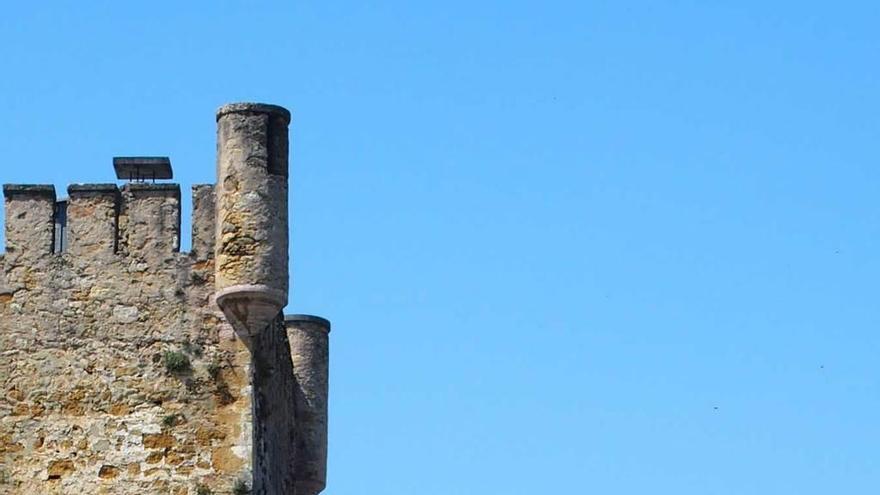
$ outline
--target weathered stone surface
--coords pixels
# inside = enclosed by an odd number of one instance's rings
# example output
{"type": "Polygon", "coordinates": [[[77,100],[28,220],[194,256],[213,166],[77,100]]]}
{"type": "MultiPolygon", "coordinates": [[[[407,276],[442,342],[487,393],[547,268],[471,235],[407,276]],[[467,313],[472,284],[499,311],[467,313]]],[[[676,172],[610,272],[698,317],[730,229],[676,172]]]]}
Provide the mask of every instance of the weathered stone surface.
{"type": "Polygon", "coordinates": [[[115,252],[117,241],[117,228],[119,201],[119,190],[115,184],[77,184],[68,187],[67,229],[68,240],[67,244],[69,252],[81,257],[90,257],[103,256],[115,252]]]}
{"type": "Polygon", "coordinates": [[[288,186],[287,181],[288,159],[288,134],[289,112],[279,107],[257,104],[235,104],[223,107],[218,111],[217,200],[216,250],[217,262],[216,289],[221,290],[232,286],[253,285],[265,286],[283,293],[285,297],[284,306],[288,289],[288,186]]]}
{"type": "Polygon", "coordinates": [[[176,184],[157,184],[131,183],[125,185],[122,190],[123,201],[119,223],[119,250],[134,257],[140,258],[149,263],[155,264],[170,260],[180,247],[180,187],[176,184]]]}
{"type": "Polygon", "coordinates": [[[215,235],[216,199],[213,185],[193,185],[192,253],[198,260],[206,260],[213,257],[215,246],[215,235]]]}
{"type": "Polygon", "coordinates": [[[218,494],[231,492],[236,479],[250,479],[254,495],[315,494],[323,489],[326,477],[328,323],[323,319],[300,317],[286,326],[281,310],[287,301],[288,281],[287,197],[289,112],[273,105],[233,104],[218,110],[218,185],[193,186],[193,252],[180,253],[180,187],[172,184],[78,184],[70,186],[67,210],[57,209],[54,186],[5,185],[7,253],[0,254],[0,494],[194,494],[200,484],[218,494]]]}
{"type": "Polygon", "coordinates": [[[53,219],[55,204],[55,190],[53,185],[21,185],[5,184],[4,188],[6,220],[5,224],[6,254],[7,260],[15,264],[23,264],[32,259],[41,258],[53,251],[54,229],[53,219]]]}
{"type": "Polygon", "coordinates": [[[296,425],[295,380],[287,335],[285,331],[283,314],[279,312],[267,328],[255,336],[250,348],[252,355],[253,416],[256,420],[253,425],[253,495],[275,495],[295,493],[296,425]]]}
{"type": "Polygon", "coordinates": [[[295,378],[296,432],[297,443],[295,467],[297,495],[314,495],[320,493],[326,484],[328,417],[329,367],[329,342],[330,322],[322,318],[306,315],[290,315],[285,318],[286,332],[288,337],[295,378]]]}
{"type": "Polygon", "coordinates": [[[46,190],[13,191],[6,196],[7,253],[0,257],[0,493],[29,494],[107,493],[111,494],[194,493],[195,483],[203,483],[218,493],[229,492],[235,480],[250,471],[251,415],[248,381],[250,355],[210,302],[214,287],[213,251],[199,257],[173,251],[174,225],[155,225],[162,218],[175,220],[179,199],[162,195],[134,199],[127,207],[128,218],[140,222],[127,239],[141,239],[138,251],[114,251],[116,194],[111,190],[85,190],[78,186],[71,188],[70,227],[77,235],[65,253],[51,253],[51,206],[55,197],[46,190]],[[169,374],[163,364],[164,352],[185,353],[192,369],[184,374],[169,374]]]}

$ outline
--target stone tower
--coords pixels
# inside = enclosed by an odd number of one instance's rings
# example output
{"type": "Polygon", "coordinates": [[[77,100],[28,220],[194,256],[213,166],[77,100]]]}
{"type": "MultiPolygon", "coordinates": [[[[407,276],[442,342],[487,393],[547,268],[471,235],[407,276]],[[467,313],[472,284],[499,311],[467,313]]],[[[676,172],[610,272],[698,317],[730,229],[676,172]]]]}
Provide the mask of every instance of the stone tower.
{"type": "MultiPolygon", "coordinates": [[[[317,317],[281,313],[288,301],[288,111],[278,106],[251,103],[226,105],[218,111],[217,185],[193,185],[192,251],[180,252],[180,187],[176,184],[135,181],[124,184],[76,184],[68,187],[66,199],[59,200],[52,185],[4,185],[6,252],[0,256],[0,494],[161,494],[229,493],[246,485],[256,494],[317,494],[325,487],[327,440],[328,321],[317,317]]],[[[149,162],[130,158],[128,165],[137,166],[149,162]]]]}
{"type": "Polygon", "coordinates": [[[218,131],[217,154],[217,219],[215,280],[217,291],[217,302],[229,321],[247,344],[255,334],[265,329],[287,303],[288,297],[288,136],[289,112],[281,107],[257,104],[229,104],[217,111],[218,131]]]}

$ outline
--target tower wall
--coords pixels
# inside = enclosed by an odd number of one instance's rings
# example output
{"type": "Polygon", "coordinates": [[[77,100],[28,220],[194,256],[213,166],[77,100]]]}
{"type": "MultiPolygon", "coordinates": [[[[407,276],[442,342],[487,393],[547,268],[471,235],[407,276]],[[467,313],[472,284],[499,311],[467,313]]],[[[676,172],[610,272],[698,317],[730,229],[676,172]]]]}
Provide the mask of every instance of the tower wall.
{"type": "Polygon", "coordinates": [[[218,129],[217,154],[218,183],[217,188],[218,205],[217,240],[217,289],[222,290],[238,285],[251,285],[264,286],[282,293],[286,299],[288,287],[288,135],[289,112],[281,107],[257,104],[233,104],[222,107],[217,114],[218,129]]]}
{"type": "Polygon", "coordinates": [[[234,103],[218,110],[217,185],[193,185],[192,251],[180,253],[181,195],[178,184],[75,184],[68,187],[69,200],[57,202],[53,185],[4,185],[7,251],[0,255],[0,440],[0,493],[53,495],[75,493],[141,495],[146,493],[195,494],[204,486],[214,493],[230,493],[237,480],[249,479],[257,493],[282,494],[315,495],[326,484],[328,321],[314,317],[284,318],[281,311],[288,301],[288,111],[278,106],[234,103]]]}
{"type": "MultiPolygon", "coordinates": [[[[251,357],[216,307],[212,305],[214,266],[213,248],[199,254],[175,252],[179,226],[179,186],[141,188],[128,186],[119,191],[115,185],[81,184],[70,186],[67,224],[68,246],[63,252],[52,252],[54,193],[52,186],[5,185],[7,247],[0,259],[0,412],[0,493],[53,495],[75,493],[138,495],[149,493],[194,494],[199,483],[218,493],[230,493],[236,479],[250,476],[251,408],[248,378],[251,357]],[[170,369],[167,357],[183,358],[190,364],[170,369]],[[117,240],[127,241],[114,250],[117,240]]],[[[213,233],[213,196],[210,186],[194,188],[193,231],[213,233]]],[[[194,244],[212,243],[212,233],[194,244]]]]}

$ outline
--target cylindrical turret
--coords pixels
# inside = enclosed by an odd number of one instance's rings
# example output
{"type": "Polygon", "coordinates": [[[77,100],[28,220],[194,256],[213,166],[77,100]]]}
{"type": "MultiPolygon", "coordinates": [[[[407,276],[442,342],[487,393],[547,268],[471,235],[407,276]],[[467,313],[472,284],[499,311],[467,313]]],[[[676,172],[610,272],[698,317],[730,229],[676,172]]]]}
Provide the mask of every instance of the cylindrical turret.
{"type": "Polygon", "coordinates": [[[217,148],[216,267],[216,298],[218,304],[238,334],[247,342],[249,337],[262,331],[287,303],[288,293],[288,128],[290,113],[282,107],[255,103],[236,103],[223,106],[217,112],[218,134],[217,148]]]}
{"type": "Polygon", "coordinates": [[[327,452],[327,427],[329,343],[330,322],[323,318],[307,315],[289,315],[284,318],[290,347],[296,386],[295,395],[296,439],[295,469],[296,491],[297,495],[316,495],[324,489],[326,484],[327,452]]]}

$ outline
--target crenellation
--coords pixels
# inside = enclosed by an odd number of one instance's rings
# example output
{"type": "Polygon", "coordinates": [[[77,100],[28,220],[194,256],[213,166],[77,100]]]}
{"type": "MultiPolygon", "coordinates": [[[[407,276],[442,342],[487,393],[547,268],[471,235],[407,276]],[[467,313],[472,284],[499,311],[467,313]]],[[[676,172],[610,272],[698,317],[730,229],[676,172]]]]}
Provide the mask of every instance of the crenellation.
{"type": "MultiPolygon", "coordinates": [[[[7,204],[5,221],[7,248],[17,258],[21,256],[40,257],[51,254],[61,254],[60,246],[65,246],[64,253],[71,256],[108,260],[105,256],[115,253],[159,262],[174,259],[173,253],[180,252],[181,238],[180,186],[176,184],[152,184],[130,183],[121,188],[111,183],[81,183],[68,185],[68,198],[57,201],[53,185],[6,184],[3,189],[7,204]],[[60,219],[58,214],[61,203],[64,207],[60,219]],[[60,243],[59,235],[63,235],[64,241],[60,243]]],[[[198,184],[192,186],[192,258],[201,263],[214,258],[215,251],[216,197],[214,184],[198,184]]]]}
{"type": "Polygon", "coordinates": [[[116,253],[119,210],[121,198],[119,188],[114,184],[72,184],[68,188],[66,243],[68,252],[73,256],[88,258],[96,258],[116,253]]]}

